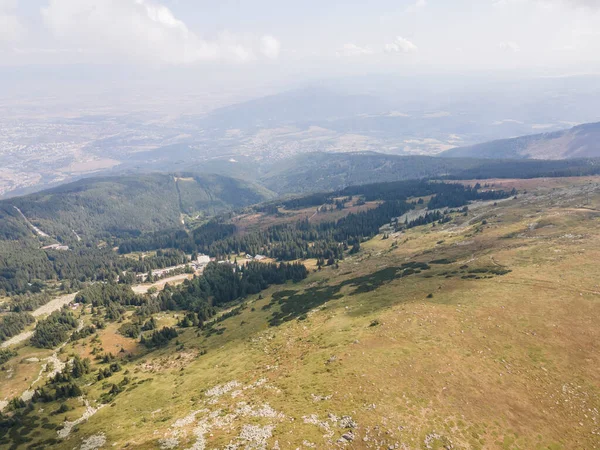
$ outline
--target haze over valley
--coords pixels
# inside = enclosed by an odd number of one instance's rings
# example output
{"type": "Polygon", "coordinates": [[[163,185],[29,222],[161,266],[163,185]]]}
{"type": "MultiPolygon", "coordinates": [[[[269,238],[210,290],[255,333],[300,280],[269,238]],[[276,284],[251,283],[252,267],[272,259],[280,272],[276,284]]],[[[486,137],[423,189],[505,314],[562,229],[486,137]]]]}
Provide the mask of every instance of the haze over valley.
{"type": "MultiPolygon", "coordinates": [[[[600,76],[581,76],[550,78],[530,77],[491,81],[473,75],[469,93],[461,90],[461,78],[449,75],[441,87],[437,76],[409,77],[375,76],[326,81],[244,101],[239,94],[214,98],[207,95],[178,94],[172,98],[164,92],[145,101],[124,92],[125,99],[109,94],[119,104],[109,105],[89,99],[83,104],[62,97],[34,99],[31,106],[12,99],[5,100],[0,139],[0,196],[13,196],[93,174],[182,170],[239,176],[246,168],[239,170],[236,165],[250,165],[262,173],[297,155],[316,152],[336,153],[375,152],[393,155],[438,155],[451,149],[516,136],[563,130],[575,125],[598,120],[597,105],[600,100],[600,76]],[[514,107],[517,95],[529,106],[525,111],[514,107]]],[[[541,146],[533,157],[540,159],[561,159],[561,151],[541,146]]],[[[514,156],[508,150],[499,148],[485,154],[469,153],[469,157],[501,158],[514,156]]],[[[598,157],[600,151],[595,141],[587,152],[568,154],[564,157],[598,157]]]]}

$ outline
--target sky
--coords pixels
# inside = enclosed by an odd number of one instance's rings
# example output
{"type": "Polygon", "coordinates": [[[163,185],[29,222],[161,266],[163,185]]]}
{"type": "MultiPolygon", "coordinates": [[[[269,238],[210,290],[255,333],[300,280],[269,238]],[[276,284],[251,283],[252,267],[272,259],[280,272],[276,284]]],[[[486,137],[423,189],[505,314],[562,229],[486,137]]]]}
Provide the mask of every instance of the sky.
{"type": "Polygon", "coordinates": [[[370,0],[299,0],[0,0],[0,64],[6,70],[30,67],[72,71],[66,67],[95,65],[170,73],[185,73],[202,78],[235,82],[246,77],[314,78],[375,73],[429,73],[491,71],[546,71],[551,74],[600,72],[600,0],[370,0]]]}

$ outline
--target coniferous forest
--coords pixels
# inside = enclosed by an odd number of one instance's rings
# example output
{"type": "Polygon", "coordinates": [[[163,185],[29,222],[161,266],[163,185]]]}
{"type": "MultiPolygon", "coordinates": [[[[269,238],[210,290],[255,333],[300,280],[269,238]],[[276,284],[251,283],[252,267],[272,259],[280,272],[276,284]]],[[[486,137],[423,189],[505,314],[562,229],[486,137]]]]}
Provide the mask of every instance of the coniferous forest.
{"type": "MultiPolygon", "coordinates": [[[[65,289],[77,289],[86,282],[114,282],[131,283],[136,281],[136,274],[146,274],[152,270],[185,264],[191,255],[202,253],[220,259],[232,254],[264,255],[279,261],[292,261],[309,257],[329,261],[342,259],[345,252],[378,233],[380,228],[415,207],[415,203],[411,198],[430,196],[428,207],[432,209],[463,206],[474,200],[495,200],[516,194],[479,186],[469,187],[455,183],[416,181],[403,181],[350,187],[331,193],[319,193],[257,206],[248,210],[278,216],[280,207],[290,210],[325,205],[333,209],[343,209],[345,200],[356,198],[360,202],[378,202],[376,207],[360,212],[350,213],[339,219],[314,223],[304,220],[273,225],[264,229],[241,233],[228,219],[232,215],[225,213],[189,230],[173,228],[145,233],[141,230],[125,233],[107,234],[103,242],[86,241],[76,242],[66,251],[39,248],[42,244],[31,236],[31,230],[24,230],[17,211],[4,206],[0,211],[4,221],[0,229],[4,238],[0,243],[0,294],[23,295],[21,299],[15,300],[13,311],[31,310],[48,300],[38,296],[49,282],[62,282],[65,289]],[[142,258],[123,258],[122,254],[156,251],[153,255],[142,258]],[[113,250],[113,246],[118,247],[118,253],[113,250]]],[[[22,199],[20,206],[27,209],[22,199]]],[[[55,193],[54,200],[61,198],[55,193]]]]}

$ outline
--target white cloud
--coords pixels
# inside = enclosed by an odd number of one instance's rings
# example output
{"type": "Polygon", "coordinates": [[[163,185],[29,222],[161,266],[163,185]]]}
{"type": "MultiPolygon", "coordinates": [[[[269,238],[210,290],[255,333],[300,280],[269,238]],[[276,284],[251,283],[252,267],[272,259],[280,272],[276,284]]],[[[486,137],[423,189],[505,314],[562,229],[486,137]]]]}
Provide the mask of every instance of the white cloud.
{"type": "Polygon", "coordinates": [[[261,53],[265,56],[270,59],[275,59],[279,56],[281,49],[281,44],[277,39],[270,35],[264,35],[261,40],[261,53]]]}
{"type": "Polygon", "coordinates": [[[373,54],[373,50],[371,48],[367,47],[360,46],[353,43],[345,43],[341,49],[337,51],[337,57],[353,57],[364,56],[373,54]]]}
{"type": "Polygon", "coordinates": [[[424,68],[507,68],[514,69],[563,66],[570,67],[600,64],[600,21],[600,0],[484,0],[480,8],[472,8],[471,2],[456,2],[449,6],[443,2],[426,0],[408,0],[381,5],[381,10],[388,13],[379,22],[372,19],[381,13],[367,14],[362,7],[349,8],[342,18],[336,8],[324,8],[322,22],[332,25],[318,32],[306,34],[304,20],[280,9],[272,10],[265,5],[221,9],[207,3],[190,0],[0,0],[0,66],[30,64],[144,63],[181,65],[208,62],[274,61],[286,54],[286,69],[300,73],[347,73],[360,70],[357,64],[338,65],[330,58],[337,55],[338,61],[359,62],[369,66],[369,71],[387,70],[394,65],[408,61],[424,68]],[[277,25],[277,30],[257,29],[267,18],[277,25]],[[407,7],[416,12],[408,15],[407,7]]]}
{"type": "Polygon", "coordinates": [[[505,42],[501,42],[498,47],[502,50],[515,53],[520,51],[520,46],[516,43],[511,41],[507,41],[505,42]]]}
{"type": "Polygon", "coordinates": [[[15,54],[28,55],[41,55],[45,54],[49,55],[68,54],[74,54],[76,53],[83,54],[85,50],[81,49],[69,48],[70,49],[62,48],[42,48],[20,47],[13,47],[11,51],[15,54]]]}
{"type": "Polygon", "coordinates": [[[493,125],[498,125],[511,124],[524,124],[524,122],[514,119],[503,119],[505,120],[501,120],[493,122],[493,125]]]}
{"type": "Polygon", "coordinates": [[[600,8],[600,0],[494,0],[492,5],[503,7],[501,6],[524,4],[536,4],[542,6],[564,5],[571,6],[577,8],[600,8]]]}
{"type": "Polygon", "coordinates": [[[418,51],[418,47],[413,43],[407,39],[400,36],[397,36],[394,42],[385,45],[384,50],[387,53],[412,53],[418,51]]]}
{"type": "Polygon", "coordinates": [[[189,29],[183,21],[175,17],[169,8],[150,0],[50,0],[47,7],[42,8],[42,14],[45,24],[62,45],[73,43],[99,58],[135,60],[161,64],[188,64],[203,61],[228,61],[243,62],[256,59],[256,52],[259,51],[269,58],[276,57],[279,52],[279,43],[272,36],[264,36],[260,42],[252,38],[238,36],[226,31],[211,39],[203,39],[189,29]]]}
{"type": "Polygon", "coordinates": [[[600,0],[562,0],[563,3],[565,3],[573,5],[579,7],[600,8],[600,0]]]}
{"type": "Polygon", "coordinates": [[[423,8],[427,5],[427,1],[425,0],[415,0],[417,1],[413,4],[407,7],[406,11],[409,12],[415,12],[423,8]]]}
{"type": "Polygon", "coordinates": [[[24,34],[25,30],[15,13],[16,0],[0,0],[0,47],[4,44],[16,41],[24,34]]]}
{"type": "Polygon", "coordinates": [[[0,0],[0,11],[12,11],[16,8],[17,2],[16,0],[0,0]]]}
{"type": "Polygon", "coordinates": [[[553,50],[557,52],[573,52],[577,50],[577,48],[573,45],[561,45],[563,46],[555,47],[553,50]]]}
{"type": "Polygon", "coordinates": [[[450,112],[444,111],[436,111],[438,112],[433,112],[424,114],[422,118],[429,119],[439,118],[450,117],[452,114],[450,112]]]}

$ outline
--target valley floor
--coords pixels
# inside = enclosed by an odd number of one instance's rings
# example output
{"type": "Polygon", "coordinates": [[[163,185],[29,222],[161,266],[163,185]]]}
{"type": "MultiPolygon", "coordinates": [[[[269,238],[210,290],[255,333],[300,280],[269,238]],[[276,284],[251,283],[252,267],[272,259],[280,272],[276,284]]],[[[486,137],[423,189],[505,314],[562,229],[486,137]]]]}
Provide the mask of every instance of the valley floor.
{"type": "MultiPolygon", "coordinates": [[[[143,449],[305,449],[345,448],[364,449],[600,449],[600,178],[567,179],[511,181],[522,192],[514,199],[481,207],[465,216],[457,213],[450,223],[417,227],[385,238],[380,235],[362,245],[360,253],[312,274],[304,282],[272,288],[248,299],[240,313],[215,322],[208,332],[191,328],[182,330],[175,344],[153,352],[116,333],[117,323],[102,330],[99,344],[89,338],[68,344],[57,356],[62,362],[74,353],[86,358],[97,345],[118,355],[125,371],[113,375],[113,384],[127,377],[132,381],[106,406],[97,402],[104,388],[96,383],[85,388],[85,398],[68,400],[72,411],[52,415],[58,405],[36,404],[32,423],[11,433],[12,448],[24,448],[45,441],[60,449],[136,448],[143,449]]],[[[17,360],[9,361],[0,389],[2,398],[13,383],[37,378],[41,360],[51,353],[23,347],[17,360]]],[[[160,325],[174,325],[181,314],[163,313],[157,316],[160,325]]]]}

